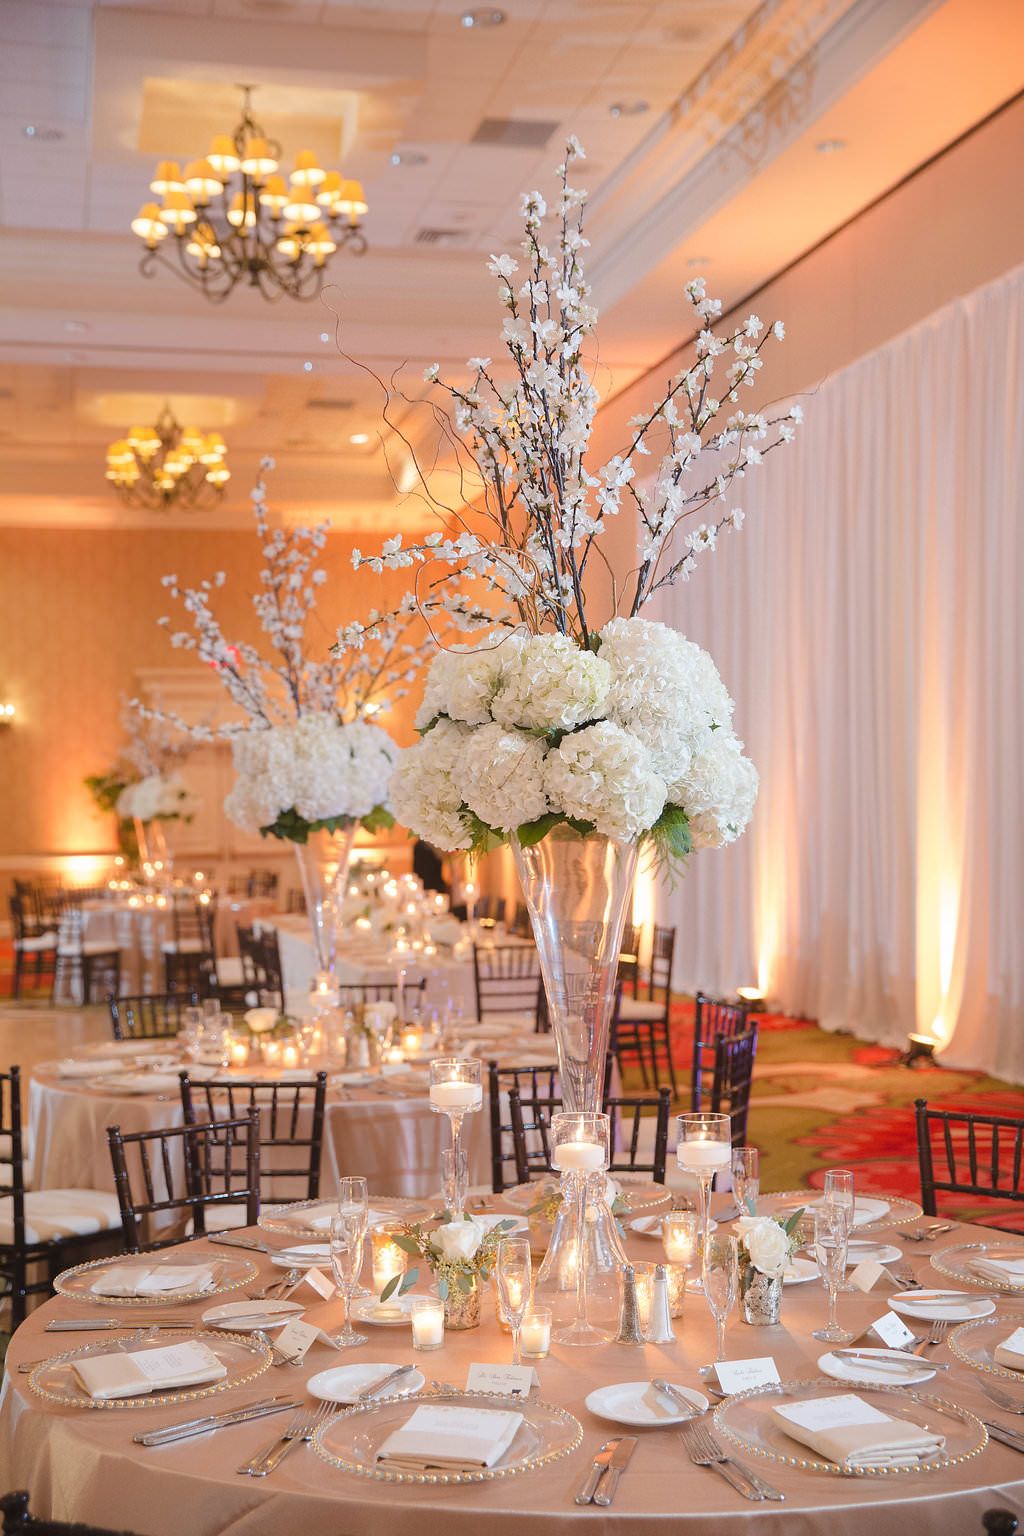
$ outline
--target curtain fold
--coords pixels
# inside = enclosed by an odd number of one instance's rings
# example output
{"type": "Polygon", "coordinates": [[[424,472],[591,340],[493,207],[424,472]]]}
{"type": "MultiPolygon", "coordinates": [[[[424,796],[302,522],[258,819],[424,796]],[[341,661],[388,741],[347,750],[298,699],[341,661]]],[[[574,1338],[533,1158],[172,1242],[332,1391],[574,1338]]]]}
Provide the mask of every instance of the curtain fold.
{"type": "Polygon", "coordinates": [[[1021,607],[1024,600],[1024,268],[958,301],[831,379],[804,401],[806,422],[794,445],[771,456],[739,489],[747,517],[741,534],[725,537],[689,583],[669,590],[654,613],[710,650],[736,702],[736,725],[761,773],[761,792],[751,829],[733,847],[697,856],[674,890],[662,882],[654,896],[659,921],[677,925],[677,985],[726,993],[752,981],[789,1010],[891,1045],[920,1030],[938,1039],[940,1059],[1024,1081],[1024,814],[1021,803],[1024,715],[1021,607]]]}

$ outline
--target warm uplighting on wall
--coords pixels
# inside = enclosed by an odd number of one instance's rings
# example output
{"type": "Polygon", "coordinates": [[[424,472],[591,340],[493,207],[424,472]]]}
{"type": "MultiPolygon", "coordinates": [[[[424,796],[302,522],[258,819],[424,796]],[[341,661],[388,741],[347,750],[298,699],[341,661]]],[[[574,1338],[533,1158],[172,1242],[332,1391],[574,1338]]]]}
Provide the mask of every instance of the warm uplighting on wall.
{"type": "Polygon", "coordinates": [[[0,703],[0,726],[9,726],[13,724],[16,716],[16,708],[14,704],[9,702],[0,703]]]}
{"type": "Polygon", "coordinates": [[[60,859],[59,866],[61,878],[67,881],[69,885],[82,885],[96,883],[107,874],[111,861],[109,855],[89,855],[82,854],[65,856],[60,859]]]}

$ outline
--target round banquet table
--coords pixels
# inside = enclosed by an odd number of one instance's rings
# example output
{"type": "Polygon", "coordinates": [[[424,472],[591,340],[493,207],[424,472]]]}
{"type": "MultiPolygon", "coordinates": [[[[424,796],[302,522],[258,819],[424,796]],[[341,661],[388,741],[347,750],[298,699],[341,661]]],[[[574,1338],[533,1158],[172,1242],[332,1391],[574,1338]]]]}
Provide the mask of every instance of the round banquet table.
{"type": "MultiPolygon", "coordinates": [[[[309,1446],[299,1446],[265,1479],[242,1478],[235,1469],[284,1429],[287,1414],[149,1450],[133,1443],[132,1434],[285,1391],[301,1397],[306,1379],[329,1365],[360,1362],[420,1363],[427,1378],[463,1385],[470,1362],[507,1362],[511,1349],[485,1296],[480,1328],[446,1335],[444,1348],[427,1356],[413,1355],[405,1328],[369,1328],[370,1344],[340,1354],[315,1342],[302,1367],[275,1367],[248,1387],[223,1392],[206,1405],[95,1411],[45,1406],[16,1367],[85,1341],[43,1334],[49,1317],[86,1315],[93,1309],[57,1298],[35,1311],[11,1340],[0,1408],[0,1487],[28,1487],[35,1513],[129,1529],[141,1536],[271,1536],[298,1529],[306,1536],[478,1536],[481,1531],[549,1536],[557,1530],[656,1536],[751,1536],[755,1530],[797,1536],[981,1536],[982,1513],[996,1506],[1024,1516],[1024,1457],[994,1441],[970,1461],[943,1471],[878,1478],[833,1476],[758,1462],[758,1470],[786,1494],[786,1503],[751,1503],[739,1497],[713,1470],[691,1465],[673,1428],[621,1431],[586,1410],[584,1397],[598,1385],[660,1376],[698,1387],[697,1366],[712,1357],[711,1317],[700,1298],[688,1297],[676,1344],[570,1349],[558,1346],[538,1366],[541,1396],[574,1412],[584,1428],[580,1450],[540,1470],[504,1480],[454,1487],[397,1486],[349,1475],[329,1466],[309,1446]],[[637,1433],[639,1444],[610,1509],[573,1505],[594,1451],[616,1433],[637,1433]]],[[[774,1355],[784,1381],[814,1376],[821,1347],[808,1334],[825,1320],[825,1296],[817,1282],[786,1289],[780,1326],[753,1329],[732,1318],[727,1340],[730,1358],[774,1355]]],[[[957,1364],[919,1389],[950,1397],[985,1418],[1011,1423],[980,1391],[977,1374],[957,1364]]],[[[879,1296],[848,1295],[840,1301],[843,1321],[865,1326],[885,1310],[879,1296]]],[[[933,1245],[908,1245],[910,1261],[925,1283],[939,1283],[928,1267],[928,1252],[983,1230],[962,1228],[933,1245]]],[[[333,1330],[340,1324],[340,1303],[313,1301],[307,1319],[333,1330]]],[[[654,1241],[630,1237],[633,1257],[654,1257],[654,1241]]],[[[200,1241],[186,1246],[190,1257],[225,1252],[200,1241]]],[[[256,1254],[262,1286],[272,1275],[268,1259],[256,1254]]],[[[936,1357],[952,1360],[944,1345],[936,1357]]]]}

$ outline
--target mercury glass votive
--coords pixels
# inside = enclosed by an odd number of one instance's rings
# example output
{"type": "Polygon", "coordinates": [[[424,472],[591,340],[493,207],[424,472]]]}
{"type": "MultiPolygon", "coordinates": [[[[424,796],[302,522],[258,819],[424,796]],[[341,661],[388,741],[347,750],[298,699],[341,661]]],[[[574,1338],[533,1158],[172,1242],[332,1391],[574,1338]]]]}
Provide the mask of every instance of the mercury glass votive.
{"type": "Polygon", "coordinates": [[[406,1274],[407,1256],[394,1240],[395,1234],[401,1234],[403,1227],[400,1222],[382,1222],[371,1229],[373,1293],[378,1296],[392,1278],[406,1274]]]}
{"type": "Polygon", "coordinates": [[[663,1249],[668,1262],[670,1313],[672,1317],[681,1316],[685,1291],[690,1287],[690,1276],[696,1269],[699,1257],[700,1235],[699,1220],[696,1212],[682,1211],[672,1211],[663,1216],[661,1232],[663,1249]]]}

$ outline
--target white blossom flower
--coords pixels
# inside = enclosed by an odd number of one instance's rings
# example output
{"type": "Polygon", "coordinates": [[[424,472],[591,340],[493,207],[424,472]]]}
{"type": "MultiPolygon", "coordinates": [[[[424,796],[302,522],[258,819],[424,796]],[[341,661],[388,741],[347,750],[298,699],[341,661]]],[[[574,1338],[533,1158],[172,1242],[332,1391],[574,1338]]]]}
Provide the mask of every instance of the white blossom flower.
{"type": "Polygon", "coordinates": [[[746,1249],[753,1267],[766,1276],[778,1278],[784,1275],[791,1252],[791,1241],[780,1223],[770,1216],[755,1217],[743,1216],[736,1221],[735,1228],[741,1247],[746,1249]]]}
{"type": "Polygon", "coordinates": [[[487,1228],[473,1217],[464,1218],[443,1223],[434,1229],[430,1237],[431,1246],[446,1259],[453,1262],[468,1261],[474,1258],[487,1233],[487,1228]]]}

